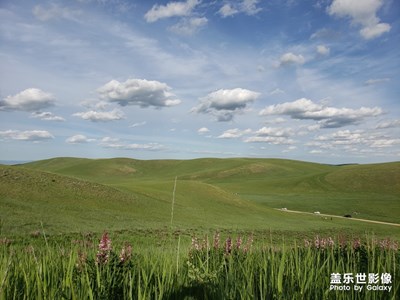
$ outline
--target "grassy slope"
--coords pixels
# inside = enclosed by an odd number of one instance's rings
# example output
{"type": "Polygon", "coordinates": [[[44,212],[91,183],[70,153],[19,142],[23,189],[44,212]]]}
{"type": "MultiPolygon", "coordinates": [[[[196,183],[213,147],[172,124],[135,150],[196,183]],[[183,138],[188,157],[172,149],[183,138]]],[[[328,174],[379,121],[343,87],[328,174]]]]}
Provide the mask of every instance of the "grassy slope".
{"type": "Polygon", "coordinates": [[[359,232],[365,230],[399,237],[398,228],[336,219],[327,220],[314,216],[293,215],[274,210],[274,206],[307,211],[318,210],[325,213],[340,214],[356,211],[360,212],[359,217],[399,223],[400,163],[371,165],[333,166],[285,160],[263,159],[214,159],[141,161],[123,158],[99,160],[68,158],[58,158],[26,164],[22,167],[0,167],[0,215],[3,225],[3,232],[31,232],[42,220],[47,231],[68,231],[161,227],[170,225],[172,192],[175,176],[178,176],[174,214],[174,226],[189,227],[245,229],[268,229],[288,231],[328,231],[349,228],[359,232]]]}

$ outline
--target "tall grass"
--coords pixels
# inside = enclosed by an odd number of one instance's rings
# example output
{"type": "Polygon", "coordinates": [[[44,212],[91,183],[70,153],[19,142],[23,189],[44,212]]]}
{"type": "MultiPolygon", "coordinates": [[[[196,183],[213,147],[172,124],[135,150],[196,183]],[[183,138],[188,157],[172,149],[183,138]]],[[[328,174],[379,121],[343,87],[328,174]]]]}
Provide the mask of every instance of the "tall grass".
{"type": "Polygon", "coordinates": [[[345,241],[339,238],[335,239],[317,237],[313,240],[288,244],[253,243],[253,236],[222,237],[217,233],[212,239],[207,236],[200,238],[193,237],[191,246],[186,240],[182,243],[180,234],[171,243],[163,242],[161,246],[153,245],[145,246],[123,242],[111,242],[112,235],[103,234],[100,239],[88,237],[70,241],[53,241],[49,238],[28,243],[14,243],[3,238],[0,243],[0,299],[178,299],[395,299],[400,290],[400,254],[397,243],[389,240],[377,241],[370,237],[364,240],[356,239],[345,241]],[[372,273],[390,273],[392,277],[391,291],[367,291],[365,287],[362,291],[338,291],[330,290],[331,273],[372,273]]]}

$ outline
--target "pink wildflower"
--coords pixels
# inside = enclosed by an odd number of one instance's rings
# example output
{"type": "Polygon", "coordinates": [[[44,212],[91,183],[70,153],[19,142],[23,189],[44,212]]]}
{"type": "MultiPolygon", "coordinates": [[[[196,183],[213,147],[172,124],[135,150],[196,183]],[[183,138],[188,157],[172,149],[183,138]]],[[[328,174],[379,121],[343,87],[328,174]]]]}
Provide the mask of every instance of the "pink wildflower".
{"type": "Polygon", "coordinates": [[[242,243],[242,239],[239,235],[236,240],[236,249],[238,249],[238,251],[241,247],[242,243]]]}
{"type": "Polygon", "coordinates": [[[225,243],[225,254],[230,254],[232,250],[232,241],[230,237],[229,236],[225,243]]]}
{"type": "Polygon", "coordinates": [[[104,264],[108,263],[110,253],[112,249],[111,244],[111,240],[109,237],[107,232],[104,232],[101,239],[98,247],[98,251],[96,257],[96,262],[99,264],[104,264]]]}

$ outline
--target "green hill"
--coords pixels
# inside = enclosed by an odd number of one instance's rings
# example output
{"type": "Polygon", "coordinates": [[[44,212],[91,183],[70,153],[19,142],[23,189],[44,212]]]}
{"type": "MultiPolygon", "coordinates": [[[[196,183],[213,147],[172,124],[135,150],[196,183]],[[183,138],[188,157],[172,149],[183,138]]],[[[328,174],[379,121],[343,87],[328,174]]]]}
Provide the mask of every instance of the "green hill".
{"type": "Polygon", "coordinates": [[[355,214],[360,218],[400,223],[400,162],[382,164],[335,166],[288,160],[237,158],[230,159],[154,160],[147,161],[124,158],[105,159],[55,158],[16,166],[0,166],[0,207],[1,229],[3,233],[28,233],[38,229],[41,221],[47,232],[65,232],[169,227],[171,223],[172,194],[175,176],[177,181],[173,219],[173,226],[177,228],[221,228],[243,230],[268,229],[286,232],[332,231],[351,230],[361,232],[366,231],[399,236],[398,228],[343,219],[327,220],[321,217],[285,213],[275,209],[285,207],[289,209],[311,212],[316,211],[335,215],[355,214]]]}

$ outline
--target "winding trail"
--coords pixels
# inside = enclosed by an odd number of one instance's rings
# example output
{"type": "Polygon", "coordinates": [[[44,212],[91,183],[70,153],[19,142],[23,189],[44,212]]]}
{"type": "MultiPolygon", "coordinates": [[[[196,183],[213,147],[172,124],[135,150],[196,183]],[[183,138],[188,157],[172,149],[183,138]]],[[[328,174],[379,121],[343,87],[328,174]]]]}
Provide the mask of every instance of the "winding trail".
{"type": "Polygon", "coordinates": [[[329,217],[340,218],[350,220],[366,222],[371,223],[386,225],[395,226],[400,227],[400,224],[396,223],[385,222],[372,220],[366,219],[355,218],[351,217],[352,218],[342,216],[326,214],[320,214],[322,213],[317,214],[309,212],[299,211],[284,209],[280,209],[276,208],[276,210],[278,210],[284,212],[292,213],[305,214],[317,216],[329,217]]]}

